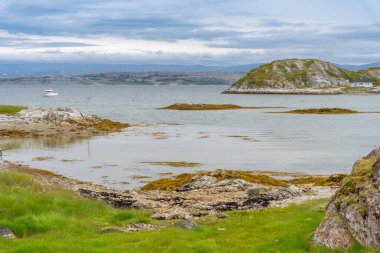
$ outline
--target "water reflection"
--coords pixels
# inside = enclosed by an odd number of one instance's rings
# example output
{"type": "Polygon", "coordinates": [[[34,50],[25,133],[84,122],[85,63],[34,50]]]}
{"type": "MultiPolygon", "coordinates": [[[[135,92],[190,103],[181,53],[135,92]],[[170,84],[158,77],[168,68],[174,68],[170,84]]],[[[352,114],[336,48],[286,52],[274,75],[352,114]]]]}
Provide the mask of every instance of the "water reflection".
{"type": "Polygon", "coordinates": [[[0,138],[0,148],[5,151],[9,150],[22,149],[36,149],[59,148],[69,148],[72,144],[87,141],[88,143],[89,139],[74,137],[60,136],[58,137],[50,137],[28,138],[11,139],[9,138],[0,138]]]}

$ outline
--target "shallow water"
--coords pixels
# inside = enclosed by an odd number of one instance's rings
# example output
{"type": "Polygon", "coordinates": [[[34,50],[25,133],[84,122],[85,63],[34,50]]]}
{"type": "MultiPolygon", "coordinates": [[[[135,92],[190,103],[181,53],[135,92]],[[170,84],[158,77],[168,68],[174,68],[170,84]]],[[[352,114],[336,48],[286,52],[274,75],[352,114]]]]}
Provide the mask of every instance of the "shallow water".
{"type": "Polygon", "coordinates": [[[70,107],[116,120],[143,125],[128,128],[122,133],[96,137],[89,140],[46,139],[8,140],[0,140],[0,144],[5,150],[6,159],[23,162],[34,167],[51,170],[70,177],[104,184],[121,189],[128,189],[136,187],[147,181],[160,177],[158,173],[167,172],[179,173],[220,168],[231,169],[286,171],[316,174],[347,173],[356,159],[366,154],[380,143],[380,114],[318,115],[270,114],[266,112],[288,110],[282,109],[240,110],[226,111],[177,111],[157,110],[156,108],[176,103],[230,103],[245,106],[282,106],[291,108],[334,107],[347,108],[362,111],[380,111],[380,97],[376,95],[340,95],[336,96],[306,95],[226,95],[220,94],[227,86],[137,86],[115,85],[79,85],[70,84],[53,86],[35,85],[0,85],[1,92],[0,97],[1,104],[18,104],[40,107],[70,107]],[[200,168],[173,168],[166,166],[158,166],[142,163],[149,161],[182,161],[203,163],[200,168]],[[42,90],[51,88],[60,93],[58,97],[42,97],[42,90]],[[35,156],[50,156],[54,158],[46,161],[32,161],[35,156]],[[137,178],[133,176],[144,176],[150,178],[137,178]]]}

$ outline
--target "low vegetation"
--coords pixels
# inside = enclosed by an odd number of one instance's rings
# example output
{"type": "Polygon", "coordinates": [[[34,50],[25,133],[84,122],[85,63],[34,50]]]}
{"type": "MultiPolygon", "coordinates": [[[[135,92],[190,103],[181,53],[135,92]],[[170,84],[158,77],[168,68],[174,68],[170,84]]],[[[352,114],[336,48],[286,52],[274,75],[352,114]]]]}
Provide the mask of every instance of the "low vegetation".
{"type": "Polygon", "coordinates": [[[191,104],[177,103],[172,105],[160,108],[158,109],[167,110],[226,110],[247,109],[257,109],[276,108],[283,108],[281,107],[246,107],[237,105],[229,104],[191,104]]]}
{"type": "MultiPolygon", "coordinates": [[[[351,174],[343,180],[341,189],[337,193],[337,197],[336,201],[341,201],[346,200],[351,198],[355,198],[355,195],[358,189],[362,188],[370,184],[374,171],[374,166],[376,162],[379,162],[376,156],[367,158],[363,158],[357,161],[354,166],[351,174]]],[[[356,201],[352,201],[353,204],[356,201]]]]}
{"type": "Polygon", "coordinates": [[[106,119],[102,119],[100,122],[94,125],[94,128],[99,131],[104,132],[120,132],[125,128],[129,127],[130,125],[125,123],[117,122],[110,120],[106,119]]]}
{"type": "MultiPolygon", "coordinates": [[[[165,226],[170,225],[167,221],[153,221],[147,218],[147,213],[143,211],[126,209],[116,209],[101,202],[79,197],[73,193],[65,190],[48,188],[34,180],[30,176],[16,172],[0,172],[0,226],[9,227],[19,239],[0,239],[0,248],[2,253],[19,252],[67,252],[76,253],[103,252],[133,252],[167,252],[171,253],[180,252],[208,252],[213,253],[222,252],[337,252],[325,249],[311,247],[309,235],[313,232],[324,217],[324,210],[327,200],[319,200],[300,205],[294,205],[284,208],[271,208],[259,211],[239,211],[229,212],[229,217],[221,221],[212,215],[195,220],[201,227],[190,231],[171,227],[156,231],[142,232],[99,234],[102,228],[112,226],[120,226],[133,223],[152,223],[165,226]]],[[[367,250],[356,245],[350,252],[368,252],[367,250]]]]}
{"type": "Polygon", "coordinates": [[[203,165],[200,163],[188,162],[182,161],[178,161],[180,162],[143,162],[141,163],[154,165],[161,166],[179,167],[199,167],[203,165]]]}
{"type": "Polygon", "coordinates": [[[17,113],[24,109],[26,109],[26,107],[20,106],[4,105],[0,105],[0,114],[10,114],[12,115],[17,113]]]}
{"type": "Polygon", "coordinates": [[[305,177],[292,179],[288,181],[290,183],[295,185],[302,184],[309,184],[313,186],[335,186],[339,185],[342,181],[347,175],[345,174],[337,174],[327,177],[305,177]]]}
{"type": "Polygon", "coordinates": [[[274,112],[277,113],[281,113],[300,114],[353,114],[360,113],[360,112],[353,110],[349,109],[335,108],[312,108],[310,109],[298,109],[285,112],[274,112]]]}

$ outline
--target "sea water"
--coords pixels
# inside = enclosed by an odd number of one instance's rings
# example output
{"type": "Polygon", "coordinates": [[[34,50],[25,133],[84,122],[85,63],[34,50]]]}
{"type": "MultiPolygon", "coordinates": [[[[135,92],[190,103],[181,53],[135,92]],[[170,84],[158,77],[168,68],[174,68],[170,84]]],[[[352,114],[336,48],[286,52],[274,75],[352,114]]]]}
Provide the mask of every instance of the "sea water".
{"type": "Polygon", "coordinates": [[[354,161],[380,144],[380,114],[316,115],[276,114],[269,113],[302,108],[338,107],[367,112],[380,112],[380,95],[250,95],[220,94],[229,87],[222,85],[164,85],[160,86],[140,85],[94,85],[64,84],[56,85],[32,84],[28,85],[0,84],[0,104],[10,104],[49,108],[68,107],[114,120],[135,124],[121,133],[117,133],[86,139],[49,138],[29,139],[0,139],[0,145],[5,151],[4,158],[37,168],[50,170],[69,177],[103,184],[123,190],[138,187],[149,181],[162,177],[164,173],[178,173],[220,169],[261,170],[293,172],[327,175],[333,173],[349,173],[354,161]],[[156,109],[175,103],[226,103],[244,106],[267,106],[288,108],[243,110],[207,111],[173,111],[156,109]],[[201,163],[201,166],[192,168],[177,168],[154,165],[145,162],[170,162],[180,161],[201,163]],[[53,89],[60,94],[55,97],[42,97],[42,91],[48,88],[53,89]],[[34,161],[37,156],[52,157],[44,161],[34,161]]]}

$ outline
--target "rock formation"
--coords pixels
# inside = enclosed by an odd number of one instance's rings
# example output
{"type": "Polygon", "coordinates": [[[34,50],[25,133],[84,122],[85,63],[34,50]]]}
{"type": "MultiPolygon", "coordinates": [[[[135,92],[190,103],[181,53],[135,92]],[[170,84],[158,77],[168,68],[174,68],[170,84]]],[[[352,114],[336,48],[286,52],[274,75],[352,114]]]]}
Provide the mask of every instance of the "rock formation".
{"type": "Polygon", "coordinates": [[[377,88],[362,90],[356,90],[350,89],[350,82],[363,75],[369,77],[374,84],[379,84],[379,71],[375,69],[362,70],[358,72],[351,71],[340,67],[332,63],[314,59],[286,59],[284,60],[278,60],[261,66],[252,70],[236,82],[227,90],[223,93],[259,93],[268,94],[272,93],[297,94],[333,94],[365,92],[380,92],[377,88]]]}
{"type": "Polygon", "coordinates": [[[322,245],[329,248],[342,248],[346,249],[350,248],[355,240],[362,245],[368,247],[380,247],[380,148],[373,150],[369,155],[357,161],[353,167],[352,173],[343,180],[340,188],[331,200],[328,206],[326,217],[320,225],[315,233],[313,241],[317,245],[322,245]]]}

